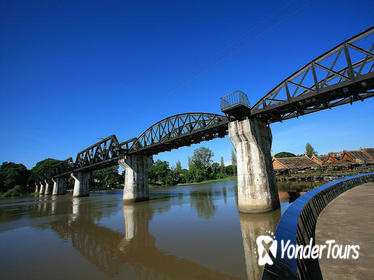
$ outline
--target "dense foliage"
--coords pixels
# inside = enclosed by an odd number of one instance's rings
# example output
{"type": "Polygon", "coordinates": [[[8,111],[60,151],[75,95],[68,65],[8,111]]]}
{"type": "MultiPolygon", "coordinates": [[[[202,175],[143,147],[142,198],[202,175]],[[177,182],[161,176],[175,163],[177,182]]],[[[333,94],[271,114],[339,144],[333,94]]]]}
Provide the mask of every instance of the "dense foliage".
{"type": "Polygon", "coordinates": [[[229,176],[233,176],[235,173],[236,167],[236,157],[232,157],[235,159],[235,165],[225,166],[222,157],[220,163],[213,163],[212,158],[214,155],[210,149],[203,147],[195,150],[193,156],[188,161],[188,169],[182,169],[180,161],[177,162],[175,168],[169,166],[169,162],[158,160],[148,169],[148,177],[151,184],[163,185],[168,186],[183,183],[200,182],[206,180],[222,178],[229,176]]]}
{"type": "Polygon", "coordinates": [[[292,153],[288,152],[280,152],[274,155],[275,158],[279,158],[292,157],[296,157],[296,155],[292,153]]]}
{"type": "Polygon", "coordinates": [[[123,183],[123,176],[121,176],[118,172],[118,166],[111,166],[113,167],[109,167],[102,169],[93,171],[92,174],[91,178],[93,186],[93,188],[98,189],[103,189],[112,188],[119,185],[119,184],[123,183]]]}
{"type": "Polygon", "coordinates": [[[11,162],[3,162],[0,168],[0,193],[3,193],[2,197],[11,197],[20,195],[24,192],[30,192],[34,191],[35,187],[35,181],[36,183],[41,175],[47,174],[54,168],[56,164],[60,162],[59,160],[49,158],[39,162],[29,171],[23,164],[19,164],[11,162]]]}
{"type": "Polygon", "coordinates": [[[18,185],[16,185],[16,186],[8,190],[4,193],[1,194],[1,196],[2,198],[17,197],[23,196],[25,193],[25,192],[24,188],[18,185]]]}
{"type": "Polygon", "coordinates": [[[312,147],[310,143],[307,143],[305,147],[305,153],[310,159],[313,155],[313,154],[317,155],[317,151],[312,147]]]}
{"type": "Polygon", "coordinates": [[[38,178],[44,175],[49,173],[54,169],[57,164],[61,162],[62,161],[50,158],[47,158],[47,159],[40,161],[31,169],[31,173],[29,178],[28,181],[31,184],[38,181],[38,178]]]}
{"type": "Polygon", "coordinates": [[[22,164],[18,164],[11,162],[4,162],[0,167],[0,192],[5,192],[13,188],[17,185],[24,189],[26,189],[28,177],[29,177],[30,171],[22,164]]]}
{"type": "MultiPolygon", "coordinates": [[[[177,161],[175,167],[171,167],[168,161],[157,160],[148,170],[148,177],[151,184],[167,186],[184,183],[200,182],[206,180],[217,179],[235,175],[236,171],[236,155],[232,151],[232,165],[226,166],[222,157],[220,163],[212,162],[214,154],[210,149],[203,147],[195,150],[192,156],[188,160],[189,169],[182,169],[181,162],[177,161]]],[[[39,181],[40,177],[51,172],[60,161],[52,158],[48,158],[39,162],[29,171],[23,164],[18,164],[10,162],[4,162],[0,167],[0,193],[6,197],[19,196],[26,192],[33,192],[35,189],[35,183],[39,181]]],[[[114,166],[92,172],[91,180],[92,188],[97,189],[104,189],[113,188],[121,185],[124,181],[124,174],[119,174],[118,170],[118,166],[114,166]]],[[[69,177],[68,188],[73,187],[73,181],[69,177]]]]}

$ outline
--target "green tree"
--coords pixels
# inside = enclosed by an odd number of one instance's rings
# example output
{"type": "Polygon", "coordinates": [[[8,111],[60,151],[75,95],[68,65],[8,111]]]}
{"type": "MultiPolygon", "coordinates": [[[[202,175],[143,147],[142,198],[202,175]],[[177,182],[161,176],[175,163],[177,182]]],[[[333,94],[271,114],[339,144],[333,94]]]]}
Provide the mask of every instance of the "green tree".
{"type": "Polygon", "coordinates": [[[167,186],[171,186],[175,184],[175,178],[173,178],[173,172],[170,172],[166,175],[163,185],[167,186]]]}
{"type": "Polygon", "coordinates": [[[231,157],[233,169],[234,176],[236,174],[237,164],[237,160],[235,152],[232,150],[231,157]]]}
{"type": "Polygon", "coordinates": [[[212,157],[214,156],[213,152],[209,149],[205,147],[200,147],[202,148],[195,149],[194,152],[192,159],[192,164],[191,168],[194,181],[199,182],[205,179],[209,179],[209,173],[212,163],[212,157]]]}
{"type": "Polygon", "coordinates": [[[55,166],[62,161],[59,160],[50,158],[47,158],[47,159],[40,161],[31,169],[31,174],[28,181],[30,185],[31,185],[38,181],[40,177],[47,175],[54,170],[55,166]]]}
{"type": "Polygon", "coordinates": [[[209,176],[211,179],[215,179],[219,177],[220,177],[220,164],[219,164],[215,162],[216,163],[213,163],[210,169],[211,171],[209,175],[209,176]]]}
{"type": "Polygon", "coordinates": [[[164,185],[172,185],[172,177],[171,170],[169,166],[169,162],[165,161],[157,160],[148,170],[148,177],[150,182],[153,183],[164,185]]]}
{"type": "Polygon", "coordinates": [[[121,182],[122,184],[124,179],[118,172],[118,166],[111,166],[113,167],[109,167],[102,169],[93,171],[92,173],[92,177],[91,177],[94,187],[98,189],[104,189],[113,187],[118,186],[121,182]]]}
{"type": "Polygon", "coordinates": [[[192,159],[192,163],[198,166],[199,167],[205,168],[205,169],[211,166],[212,162],[212,158],[214,155],[212,151],[208,148],[204,147],[200,147],[202,148],[195,149],[194,152],[192,159]]]}
{"type": "Polygon", "coordinates": [[[1,189],[0,190],[1,192],[5,192],[10,189],[14,188],[17,185],[21,186],[25,191],[30,171],[22,164],[18,164],[11,162],[3,162],[1,166],[0,167],[0,178],[1,182],[0,185],[1,189]]]}
{"type": "Polygon", "coordinates": [[[199,167],[195,164],[193,164],[192,163],[191,168],[189,171],[193,181],[196,182],[200,182],[207,178],[207,172],[203,168],[199,167]]]}
{"type": "Polygon", "coordinates": [[[179,183],[181,179],[182,175],[182,168],[180,160],[179,159],[176,163],[176,164],[175,168],[171,168],[172,181],[176,183],[179,183]]]}
{"type": "Polygon", "coordinates": [[[179,180],[179,171],[177,171],[175,167],[170,167],[167,175],[165,181],[166,182],[165,184],[166,186],[170,186],[176,184],[179,180]]]}
{"type": "Polygon", "coordinates": [[[190,170],[183,169],[181,170],[180,181],[178,182],[182,183],[186,183],[194,181],[193,180],[192,174],[191,174],[190,170]]]}
{"type": "Polygon", "coordinates": [[[189,156],[188,158],[188,169],[190,169],[192,165],[192,160],[189,156]]]}
{"type": "Polygon", "coordinates": [[[296,155],[292,153],[288,152],[280,152],[274,155],[275,158],[279,158],[290,157],[295,157],[296,155]]]}
{"type": "Polygon", "coordinates": [[[0,174],[0,192],[1,192],[6,189],[4,187],[4,181],[3,183],[4,180],[1,174],[1,171],[0,174]]]}
{"type": "Polygon", "coordinates": [[[224,159],[225,158],[221,157],[220,164],[220,175],[222,178],[225,174],[225,168],[224,159]]]}
{"type": "Polygon", "coordinates": [[[230,176],[234,176],[235,172],[234,174],[235,171],[233,166],[231,165],[227,166],[225,168],[225,174],[230,176]]]}
{"type": "Polygon", "coordinates": [[[306,143],[305,150],[305,154],[310,158],[314,155],[312,154],[316,154],[317,156],[317,151],[315,151],[315,150],[311,145],[310,143],[306,143]]]}
{"type": "Polygon", "coordinates": [[[178,171],[180,171],[182,168],[180,160],[179,159],[176,163],[176,168],[174,168],[178,171]]]}

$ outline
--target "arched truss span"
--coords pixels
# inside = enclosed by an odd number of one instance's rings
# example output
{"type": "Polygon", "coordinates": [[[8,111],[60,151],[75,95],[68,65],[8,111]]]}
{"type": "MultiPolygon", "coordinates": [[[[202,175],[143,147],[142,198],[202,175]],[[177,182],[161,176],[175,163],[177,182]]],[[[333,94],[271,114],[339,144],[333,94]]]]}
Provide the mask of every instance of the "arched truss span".
{"type": "Polygon", "coordinates": [[[186,113],[172,116],[164,119],[155,124],[148,129],[134,142],[129,151],[130,154],[146,154],[150,155],[165,151],[178,148],[182,146],[186,146],[219,137],[224,137],[227,133],[227,126],[229,119],[225,116],[215,114],[203,113],[186,113]]]}
{"type": "Polygon", "coordinates": [[[268,121],[269,123],[291,118],[325,109],[368,98],[374,96],[373,87],[374,89],[374,26],[344,42],[310,62],[278,85],[257,102],[251,109],[251,115],[268,121]]]}
{"type": "Polygon", "coordinates": [[[103,168],[110,166],[120,158],[123,157],[123,149],[121,149],[121,146],[115,135],[112,135],[106,138],[105,138],[82,151],[78,153],[74,165],[74,171],[78,171],[86,169],[95,169],[97,165],[98,167],[103,168]]]}

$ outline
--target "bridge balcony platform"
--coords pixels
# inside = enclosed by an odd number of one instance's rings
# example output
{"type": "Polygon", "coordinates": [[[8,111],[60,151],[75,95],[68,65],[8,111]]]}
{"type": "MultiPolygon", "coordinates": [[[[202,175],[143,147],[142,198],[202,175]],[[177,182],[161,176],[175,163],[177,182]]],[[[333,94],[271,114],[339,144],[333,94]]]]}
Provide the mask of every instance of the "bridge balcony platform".
{"type": "Polygon", "coordinates": [[[240,120],[245,119],[245,118],[250,116],[251,107],[249,102],[248,97],[245,93],[239,90],[234,92],[233,92],[224,96],[220,98],[220,103],[221,111],[226,114],[230,116],[234,116],[236,119],[240,120]]]}

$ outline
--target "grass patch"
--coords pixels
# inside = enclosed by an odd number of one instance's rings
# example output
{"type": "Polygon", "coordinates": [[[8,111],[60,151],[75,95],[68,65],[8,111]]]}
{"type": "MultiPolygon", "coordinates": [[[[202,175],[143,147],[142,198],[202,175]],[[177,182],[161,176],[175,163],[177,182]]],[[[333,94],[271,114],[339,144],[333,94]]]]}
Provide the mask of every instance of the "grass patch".
{"type": "Polygon", "coordinates": [[[229,181],[237,180],[237,177],[235,176],[230,176],[232,177],[218,178],[220,179],[205,180],[200,182],[196,182],[184,183],[177,184],[177,186],[194,185],[196,185],[210,183],[220,182],[229,181]]]}
{"type": "Polygon", "coordinates": [[[19,197],[32,196],[36,193],[31,193],[25,192],[21,186],[16,186],[11,189],[10,189],[4,193],[1,193],[0,196],[2,198],[12,198],[19,197]]]}

